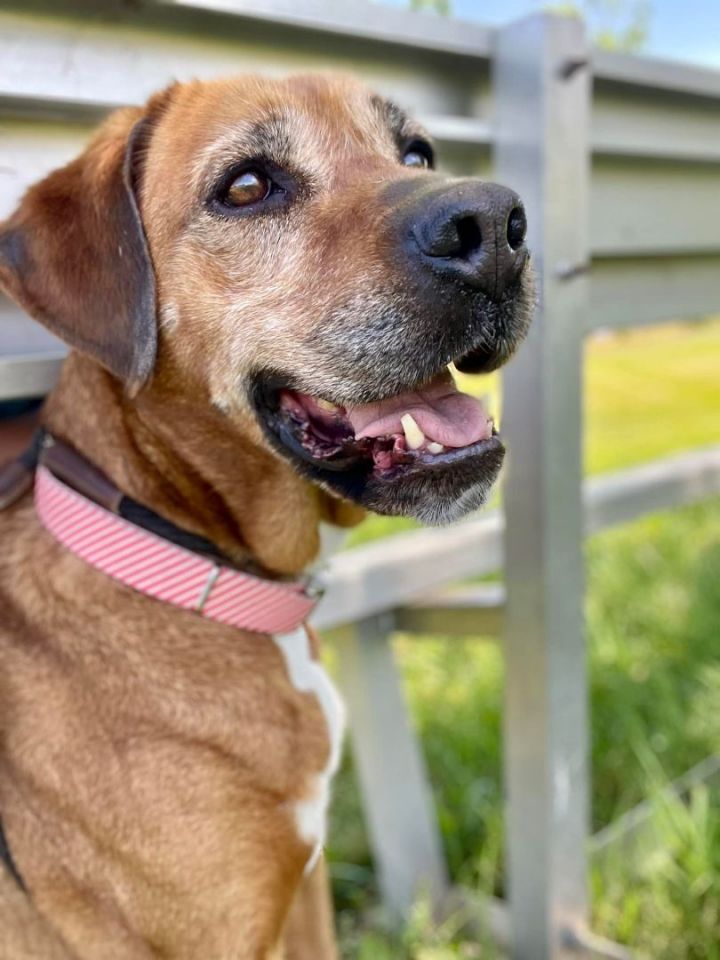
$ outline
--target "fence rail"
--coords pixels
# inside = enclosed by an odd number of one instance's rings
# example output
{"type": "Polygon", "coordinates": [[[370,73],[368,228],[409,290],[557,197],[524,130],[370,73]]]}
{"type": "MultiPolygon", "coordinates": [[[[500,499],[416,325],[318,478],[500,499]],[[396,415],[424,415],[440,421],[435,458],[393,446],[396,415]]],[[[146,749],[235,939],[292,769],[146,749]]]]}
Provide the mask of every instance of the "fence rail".
{"type": "MultiPolygon", "coordinates": [[[[540,285],[540,309],[529,340],[506,374],[503,428],[511,450],[503,512],[489,513],[449,529],[417,531],[337,556],[316,621],[335,638],[370,831],[386,903],[402,913],[424,880],[438,903],[448,898],[448,880],[422,757],[407,713],[389,639],[395,631],[501,637],[507,662],[506,747],[510,905],[486,904],[482,914],[516,960],[563,960],[572,956],[627,957],[628,951],[593,937],[586,926],[587,714],[580,544],[584,534],[646,513],[720,492],[720,447],[713,447],[581,484],[583,336],[601,328],[621,329],[718,313],[720,302],[720,73],[690,66],[587,49],[580,22],[542,14],[496,30],[365,3],[338,4],[325,0],[66,0],[0,0],[0,218],[10,212],[26,185],[78,153],[97,120],[114,107],[138,102],[170,80],[242,71],[351,70],[416,113],[437,139],[448,171],[494,177],[519,189],[527,203],[540,285]],[[448,590],[454,582],[505,568],[505,584],[448,590]]],[[[0,400],[42,394],[53,385],[65,348],[0,297],[0,400]]]]}

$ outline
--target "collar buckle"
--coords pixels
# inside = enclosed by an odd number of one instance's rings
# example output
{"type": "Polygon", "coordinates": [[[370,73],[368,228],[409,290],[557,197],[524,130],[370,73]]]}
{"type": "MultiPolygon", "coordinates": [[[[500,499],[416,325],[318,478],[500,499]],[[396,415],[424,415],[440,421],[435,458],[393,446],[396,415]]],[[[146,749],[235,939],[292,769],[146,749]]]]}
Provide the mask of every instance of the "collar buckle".
{"type": "Polygon", "coordinates": [[[202,588],[194,609],[199,613],[202,613],[221,571],[219,564],[213,564],[210,570],[206,581],[202,588]]]}

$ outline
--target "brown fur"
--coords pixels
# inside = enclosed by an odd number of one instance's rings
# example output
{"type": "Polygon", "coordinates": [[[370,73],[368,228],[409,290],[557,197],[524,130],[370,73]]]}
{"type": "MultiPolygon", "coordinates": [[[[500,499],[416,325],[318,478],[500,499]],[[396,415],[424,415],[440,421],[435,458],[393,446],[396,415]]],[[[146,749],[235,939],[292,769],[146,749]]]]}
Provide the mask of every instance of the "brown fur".
{"type": "MultiPolygon", "coordinates": [[[[303,884],[301,878],[309,850],[298,838],[288,805],[303,796],[307,775],[323,767],[328,747],[324,721],[314,698],[292,688],[279,650],[266,639],[204,621],[123,588],[66,552],[39,525],[29,499],[0,515],[2,614],[0,629],[2,747],[0,809],[15,860],[33,896],[30,904],[3,875],[0,956],[11,958],[274,958],[296,889],[303,887],[290,923],[291,960],[324,960],[335,956],[323,868],[303,884]]],[[[143,171],[142,209],[158,283],[162,349],[153,382],[133,400],[117,378],[84,353],[72,354],[45,409],[44,423],[101,467],[125,492],[188,529],[204,534],[238,562],[249,557],[275,573],[298,573],[318,553],[318,521],[353,524],[362,514],[305,482],[262,443],[246,410],[230,416],[211,401],[230,389],[223,381],[227,345],[215,318],[197,310],[197,284],[223,297],[223,260],[246,258],[249,278],[268,251],[244,251],[235,240],[212,260],[202,248],[202,231],[179,242],[198,158],[224,129],[238,128],[238,114],[268,110],[264,82],[249,80],[241,92],[235,83],[174,87],[143,171]],[[170,303],[178,324],[166,320],[170,303]]],[[[53,328],[52,298],[67,294],[66,321],[106,327],[115,320],[112,299],[100,305],[118,276],[87,272],[88,242],[76,249],[59,200],[49,206],[48,193],[75,192],[78,179],[98,209],[110,201],[107,170],[120,167],[127,137],[143,112],[130,109],[110,118],[81,159],[30,191],[19,213],[6,225],[19,255],[33,258],[33,290],[20,289],[14,263],[0,272],[7,289],[53,328]],[[79,285],[99,283],[86,318],[71,288],[58,281],[63,272],[79,285]],[[28,224],[33,231],[18,250],[17,232],[28,224]]],[[[271,279],[275,297],[302,279],[271,279]]],[[[90,336],[63,329],[62,334],[86,350],[90,336]]],[[[125,330],[101,334],[122,353],[125,330]]],[[[132,367],[130,361],[99,357],[115,372],[132,367]]],[[[281,86],[272,95],[293,103],[292,86],[281,86]]],[[[297,96],[314,101],[312,83],[297,96]]],[[[248,324],[260,306],[247,301],[248,324]]]]}
{"type": "MultiPolygon", "coordinates": [[[[45,426],[101,468],[123,492],[186,529],[206,537],[235,562],[253,561],[272,575],[298,575],[318,554],[320,520],[347,527],[360,519],[363,510],[306,479],[267,439],[247,389],[257,371],[288,371],[302,390],[348,403],[386,395],[425,380],[477,343],[517,342],[527,327],[528,284],[515,299],[475,311],[467,296],[447,323],[448,290],[421,267],[414,278],[398,242],[412,205],[447,189],[442,176],[401,166],[402,143],[425,134],[393,107],[349,79],[308,77],[282,81],[246,78],[172,86],[141,108],[121,110],[109,118],[80,158],[33,187],[0,231],[0,287],[74,347],[43,413],[45,426]],[[297,197],[275,213],[246,217],[218,216],[212,207],[215,185],[233,163],[262,154],[293,175],[297,197]]],[[[286,926],[290,960],[331,960],[336,956],[323,866],[303,882],[309,847],[300,839],[291,809],[326,762],[330,743],[317,700],[292,686],[280,651],[271,640],[210,622],[122,587],[66,551],[41,527],[28,496],[0,516],[0,811],[14,857],[32,895],[28,901],[0,870],[0,957],[87,960],[270,960],[281,956],[286,926]]],[[[477,479],[475,467],[426,480],[451,505],[477,479]]],[[[494,479],[498,464],[492,461],[483,482],[494,479]]],[[[413,497],[425,496],[421,479],[413,497]]]]}

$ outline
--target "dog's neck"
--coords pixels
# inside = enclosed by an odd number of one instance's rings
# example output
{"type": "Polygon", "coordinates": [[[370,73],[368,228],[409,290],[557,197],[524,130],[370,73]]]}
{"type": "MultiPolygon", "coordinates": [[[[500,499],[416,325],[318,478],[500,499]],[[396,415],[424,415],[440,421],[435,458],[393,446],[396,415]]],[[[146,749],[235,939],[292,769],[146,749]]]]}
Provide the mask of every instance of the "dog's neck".
{"type": "Polygon", "coordinates": [[[298,574],[316,559],[320,548],[319,528],[323,521],[347,527],[362,517],[358,509],[330,498],[297,475],[291,467],[231,426],[227,417],[210,404],[177,396],[160,384],[153,384],[130,402],[119,383],[93,361],[72,353],[63,368],[59,383],[48,399],[43,422],[49,431],[68,442],[106,474],[125,493],[185,529],[206,537],[237,564],[250,560],[277,574],[298,574]]]}

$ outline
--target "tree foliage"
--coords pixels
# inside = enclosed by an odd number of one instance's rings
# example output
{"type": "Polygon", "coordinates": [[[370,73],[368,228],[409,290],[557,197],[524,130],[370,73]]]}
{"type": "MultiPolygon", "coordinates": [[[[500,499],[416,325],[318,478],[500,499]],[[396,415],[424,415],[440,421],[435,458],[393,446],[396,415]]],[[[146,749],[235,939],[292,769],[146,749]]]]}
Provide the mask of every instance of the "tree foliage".
{"type": "Polygon", "coordinates": [[[447,16],[451,14],[451,0],[410,0],[410,7],[414,10],[429,10],[447,16]]]}
{"type": "MultiPolygon", "coordinates": [[[[541,1],[541,5],[548,9],[567,14],[583,16],[588,25],[593,42],[602,48],[627,52],[635,52],[643,48],[647,39],[652,10],[652,0],[560,0],[554,3],[541,1]]],[[[408,0],[412,10],[428,10],[444,15],[452,15],[452,0],[408,0]]]]}
{"type": "Polygon", "coordinates": [[[581,16],[586,20],[591,37],[595,45],[607,49],[625,52],[636,52],[644,47],[647,40],[652,10],[651,0],[563,0],[563,2],[550,4],[547,8],[559,12],[581,16]]]}

